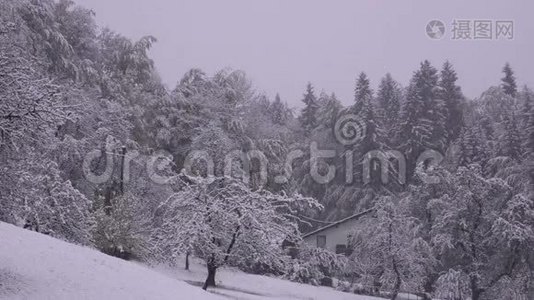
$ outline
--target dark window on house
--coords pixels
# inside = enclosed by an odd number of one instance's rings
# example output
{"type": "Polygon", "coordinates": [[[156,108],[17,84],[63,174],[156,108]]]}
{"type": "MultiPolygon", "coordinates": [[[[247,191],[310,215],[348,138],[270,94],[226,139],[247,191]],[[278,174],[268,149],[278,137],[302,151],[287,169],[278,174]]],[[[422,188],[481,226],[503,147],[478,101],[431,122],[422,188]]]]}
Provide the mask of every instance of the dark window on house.
{"type": "Polygon", "coordinates": [[[340,244],[336,245],[335,253],[338,254],[346,254],[347,252],[347,245],[343,244],[340,244]]]}
{"type": "Polygon", "coordinates": [[[326,236],[324,235],[318,235],[317,238],[317,247],[320,248],[326,248],[326,236]]]}

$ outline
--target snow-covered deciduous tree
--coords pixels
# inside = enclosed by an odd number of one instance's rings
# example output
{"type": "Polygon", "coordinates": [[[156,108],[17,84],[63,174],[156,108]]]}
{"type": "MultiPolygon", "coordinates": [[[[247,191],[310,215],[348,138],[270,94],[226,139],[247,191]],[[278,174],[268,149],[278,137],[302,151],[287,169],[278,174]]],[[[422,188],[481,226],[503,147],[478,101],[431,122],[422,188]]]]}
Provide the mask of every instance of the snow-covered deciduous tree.
{"type": "Polygon", "coordinates": [[[191,161],[195,163],[193,170],[198,175],[202,176],[215,175],[222,176],[225,168],[225,157],[233,150],[237,149],[237,144],[221,127],[222,125],[215,122],[211,122],[200,131],[193,139],[191,145],[191,149],[194,151],[200,151],[208,153],[209,155],[208,159],[214,164],[214,174],[210,174],[208,162],[201,159],[191,161]]]}
{"type": "MultiPolygon", "coordinates": [[[[22,27],[21,32],[8,26],[7,31],[0,33],[0,159],[2,167],[0,174],[0,219],[77,243],[90,244],[89,230],[92,224],[90,213],[90,201],[79,190],[75,189],[71,180],[63,173],[54,158],[55,144],[56,140],[54,134],[59,125],[75,118],[76,113],[66,96],[70,88],[62,85],[58,80],[46,73],[47,67],[37,56],[29,53],[28,41],[20,36],[28,28],[22,27]]],[[[3,15],[0,21],[2,26],[6,20],[3,15]]],[[[23,22],[14,15],[14,21],[23,22]]],[[[44,11],[32,11],[39,14],[44,11]]],[[[14,10],[21,14],[25,12],[14,10]]]]}
{"type": "Polygon", "coordinates": [[[0,148],[7,145],[19,144],[30,137],[35,138],[38,133],[56,126],[60,122],[68,118],[69,108],[64,101],[63,96],[64,89],[49,78],[40,71],[41,66],[35,59],[25,53],[5,37],[0,34],[0,148]]]}
{"type": "Polygon", "coordinates": [[[148,51],[157,40],[151,36],[144,36],[139,40],[134,42],[108,29],[104,29],[98,37],[98,41],[100,49],[99,59],[96,64],[97,80],[102,96],[109,99],[114,99],[123,103],[134,105],[143,103],[131,103],[138,97],[134,97],[136,93],[145,92],[155,92],[158,90],[157,77],[154,71],[152,59],[149,58],[148,51]]]}
{"type": "Polygon", "coordinates": [[[469,288],[468,284],[469,280],[467,274],[451,269],[446,272],[440,276],[436,283],[436,295],[439,299],[450,300],[461,300],[469,298],[469,288]]]}
{"type": "Polygon", "coordinates": [[[161,225],[155,235],[157,242],[171,255],[193,253],[206,262],[208,275],[203,288],[216,285],[215,277],[217,269],[226,264],[235,264],[242,257],[254,254],[256,262],[269,265],[283,258],[282,242],[286,241],[297,243],[300,237],[295,211],[307,207],[319,207],[315,200],[296,195],[293,197],[275,194],[263,190],[253,191],[240,181],[225,177],[188,177],[181,175],[178,180],[181,188],[158,208],[155,216],[161,220],[161,225]]]}
{"type": "Polygon", "coordinates": [[[12,174],[15,178],[11,181],[12,186],[7,187],[3,190],[6,195],[0,199],[1,207],[0,216],[2,220],[14,223],[29,229],[80,244],[89,244],[91,239],[89,232],[95,221],[90,214],[91,204],[87,198],[72,186],[70,181],[62,179],[57,164],[43,155],[34,154],[24,159],[11,161],[6,167],[14,169],[12,174]]]}
{"type": "Polygon", "coordinates": [[[362,226],[354,229],[351,244],[353,252],[351,258],[354,272],[361,276],[360,283],[366,286],[374,286],[374,294],[382,289],[391,291],[391,299],[395,299],[402,288],[414,290],[419,290],[423,282],[423,268],[432,259],[430,246],[424,240],[417,236],[418,230],[417,220],[408,214],[406,198],[396,204],[390,196],[379,198],[374,208],[374,215],[366,219],[362,226]]]}
{"type": "Polygon", "coordinates": [[[472,165],[467,168],[461,167],[454,175],[444,171],[441,179],[450,187],[447,193],[429,203],[434,216],[436,216],[432,230],[432,241],[441,257],[446,260],[446,265],[449,269],[459,272],[468,278],[469,294],[473,300],[484,299],[485,295],[495,294],[495,287],[504,280],[513,279],[519,279],[516,274],[524,263],[526,255],[522,254],[533,238],[532,225],[533,206],[532,199],[518,195],[514,196],[510,187],[503,180],[495,178],[487,179],[483,177],[479,166],[472,165]]]}

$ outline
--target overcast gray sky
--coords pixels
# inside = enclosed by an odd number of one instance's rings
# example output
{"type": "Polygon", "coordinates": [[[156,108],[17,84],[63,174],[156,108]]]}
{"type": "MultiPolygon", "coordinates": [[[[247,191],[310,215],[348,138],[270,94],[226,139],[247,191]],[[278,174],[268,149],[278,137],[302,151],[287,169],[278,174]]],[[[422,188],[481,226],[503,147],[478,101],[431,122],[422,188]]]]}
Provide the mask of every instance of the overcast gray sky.
{"type": "Polygon", "coordinates": [[[504,62],[509,61],[514,69],[520,85],[527,84],[534,88],[534,2],[529,0],[473,1],[456,0],[452,1],[304,0],[112,0],[74,0],[78,3],[95,11],[98,23],[131,38],[137,38],[149,34],[159,38],[151,53],[163,81],[172,88],[186,71],[194,67],[199,67],[209,74],[226,67],[244,70],[259,90],[272,97],[277,91],[291,106],[299,106],[307,81],[312,82],[318,91],[335,92],[344,104],[352,103],[355,79],[359,72],[366,71],[375,90],[381,77],[388,71],[405,86],[421,60],[428,59],[438,68],[447,59],[453,63],[458,73],[464,93],[469,97],[476,97],[489,86],[498,84],[504,62]],[[483,20],[514,20],[514,40],[451,40],[453,19],[483,20]],[[432,41],[425,33],[426,24],[433,19],[442,20],[446,26],[445,38],[432,41]]]}

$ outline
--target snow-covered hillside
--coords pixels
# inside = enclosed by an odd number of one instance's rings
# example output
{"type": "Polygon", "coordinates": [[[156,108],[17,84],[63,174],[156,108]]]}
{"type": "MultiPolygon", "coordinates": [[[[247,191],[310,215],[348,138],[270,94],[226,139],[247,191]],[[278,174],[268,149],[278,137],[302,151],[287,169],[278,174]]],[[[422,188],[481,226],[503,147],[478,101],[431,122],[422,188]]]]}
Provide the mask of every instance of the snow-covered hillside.
{"type": "Polygon", "coordinates": [[[74,245],[43,235],[0,222],[0,299],[148,299],[191,299],[196,300],[239,299],[335,299],[356,300],[379,299],[338,292],[329,288],[310,286],[268,277],[246,274],[236,270],[224,269],[219,273],[218,281],[219,287],[206,292],[193,284],[204,281],[206,271],[197,261],[193,261],[191,271],[167,269],[157,271],[136,263],[128,262],[105,255],[95,250],[74,245]]]}
{"type": "Polygon", "coordinates": [[[103,254],[91,249],[77,246],[37,233],[21,229],[5,223],[0,222],[0,299],[180,299],[193,299],[208,300],[225,299],[219,296],[211,294],[188,284],[134,263],[123,261],[103,254]]]}

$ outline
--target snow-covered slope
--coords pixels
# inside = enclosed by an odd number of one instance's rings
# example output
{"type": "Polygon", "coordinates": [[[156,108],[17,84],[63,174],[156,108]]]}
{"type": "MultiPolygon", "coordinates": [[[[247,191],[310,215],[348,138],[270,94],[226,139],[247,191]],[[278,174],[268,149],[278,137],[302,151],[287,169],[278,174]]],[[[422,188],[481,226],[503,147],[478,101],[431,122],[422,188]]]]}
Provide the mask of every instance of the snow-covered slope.
{"type": "Polygon", "coordinates": [[[191,271],[162,267],[155,270],[133,262],[128,262],[108,256],[92,249],[74,245],[43,235],[0,222],[0,299],[52,299],[56,300],[67,299],[96,299],[101,300],[114,299],[154,299],[201,300],[234,299],[254,300],[273,299],[297,299],[330,300],[334,299],[355,300],[379,300],[379,298],[369,297],[339,292],[329,288],[300,284],[270,277],[246,274],[235,269],[220,269],[217,276],[219,288],[210,288],[208,293],[195,285],[201,285],[206,275],[205,267],[196,259],[191,260],[191,271]]]}
{"type": "Polygon", "coordinates": [[[91,249],[77,246],[43,235],[0,222],[0,299],[133,299],[197,299],[204,300],[227,299],[205,292],[199,288],[193,286],[137,264],[120,260],[103,254],[91,249]]]}

